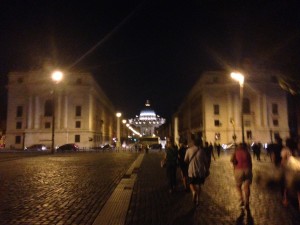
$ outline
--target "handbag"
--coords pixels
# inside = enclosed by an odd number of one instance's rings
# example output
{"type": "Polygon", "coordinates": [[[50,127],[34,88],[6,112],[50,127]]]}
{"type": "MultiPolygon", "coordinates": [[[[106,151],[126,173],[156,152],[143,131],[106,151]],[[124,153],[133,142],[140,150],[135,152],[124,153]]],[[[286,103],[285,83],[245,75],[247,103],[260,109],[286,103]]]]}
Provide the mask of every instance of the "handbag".
{"type": "Polygon", "coordinates": [[[166,159],[165,158],[161,160],[160,164],[161,168],[165,168],[166,166],[166,159]]]}

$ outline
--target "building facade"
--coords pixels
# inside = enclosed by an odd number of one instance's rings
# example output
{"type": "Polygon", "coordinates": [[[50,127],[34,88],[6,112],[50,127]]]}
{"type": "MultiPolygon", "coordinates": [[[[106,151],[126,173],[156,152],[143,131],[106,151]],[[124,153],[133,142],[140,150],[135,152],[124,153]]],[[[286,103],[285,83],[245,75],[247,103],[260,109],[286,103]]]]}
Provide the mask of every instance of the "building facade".
{"type": "Polygon", "coordinates": [[[263,143],[268,143],[274,141],[275,136],[279,136],[284,139],[289,137],[288,117],[287,100],[285,91],[281,89],[278,84],[276,75],[265,73],[256,73],[245,75],[245,80],[243,90],[243,101],[240,100],[241,90],[239,83],[231,78],[229,72],[215,71],[203,73],[201,77],[190,91],[173,118],[174,128],[174,136],[177,142],[181,138],[189,140],[192,134],[201,137],[203,141],[216,142],[223,144],[242,141],[242,127],[241,106],[243,103],[243,112],[244,132],[245,142],[250,143],[254,141],[259,141],[263,143]]]}
{"type": "Polygon", "coordinates": [[[89,148],[98,146],[104,143],[110,143],[113,137],[115,124],[115,111],[113,106],[93,77],[90,73],[66,73],[60,83],[54,83],[51,78],[51,75],[43,71],[33,71],[29,72],[11,72],[8,76],[8,96],[6,142],[6,148],[22,149],[33,144],[44,144],[50,147],[52,143],[52,126],[53,112],[55,117],[54,132],[55,147],[68,143],[76,143],[81,148],[89,148]]]}

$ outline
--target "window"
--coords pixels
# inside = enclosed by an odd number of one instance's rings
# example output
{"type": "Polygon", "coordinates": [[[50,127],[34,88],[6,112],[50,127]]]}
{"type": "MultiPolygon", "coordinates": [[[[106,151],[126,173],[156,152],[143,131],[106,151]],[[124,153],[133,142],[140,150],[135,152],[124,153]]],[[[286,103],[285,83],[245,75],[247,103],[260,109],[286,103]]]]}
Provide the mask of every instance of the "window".
{"type": "Polygon", "coordinates": [[[16,125],[16,129],[21,129],[22,127],[22,122],[17,122],[16,125]]]}
{"type": "Polygon", "coordinates": [[[278,115],[278,104],[273,103],[272,106],[272,113],[276,115],[278,115]]]}
{"type": "Polygon", "coordinates": [[[82,116],[81,115],[81,106],[76,106],[76,110],[75,115],[78,117],[82,116]]]}
{"type": "Polygon", "coordinates": [[[46,100],[44,107],[44,116],[52,116],[53,114],[53,104],[52,100],[46,100]]]}
{"type": "Polygon", "coordinates": [[[21,142],[21,136],[15,136],[15,144],[20,144],[21,142]]]}
{"type": "Polygon", "coordinates": [[[277,119],[273,119],[273,125],[275,126],[279,126],[279,121],[277,119]]]}
{"type": "Polygon", "coordinates": [[[221,124],[219,120],[214,120],[214,124],[216,127],[221,126],[221,124]]]}
{"type": "Polygon", "coordinates": [[[17,106],[17,111],[16,116],[18,117],[22,117],[23,115],[23,107],[21,106],[17,106]]]}
{"type": "Polygon", "coordinates": [[[212,107],[214,107],[214,115],[219,115],[219,106],[220,105],[216,104],[212,107]]]}
{"type": "Polygon", "coordinates": [[[75,135],[75,142],[80,142],[80,135],[75,135]]]}
{"type": "Polygon", "coordinates": [[[77,128],[81,128],[81,121],[76,121],[75,127],[77,128]]]}
{"type": "Polygon", "coordinates": [[[51,128],[51,123],[49,122],[45,122],[45,128],[47,129],[51,128]]]}
{"type": "Polygon", "coordinates": [[[251,112],[250,107],[250,100],[248,98],[244,98],[243,101],[243,113],[246,114],[250,114],[250,110],[251,112]]]}
{"type": "Polygon", "coordinates": [[[215,140],[220,140],[220,133],[215,133],[215,140]]]}
{"type": "Polygon", "coordinates": [[[244,123],[245,127],[250,127],[251,125],[251,121],[247,120],[245,120],[244,123]]]}
{"type": "Polygon", "coordinates": [[[252,139],[252,131],[251,130],[248,130],[246,131],[247,139],[252,139]]]}

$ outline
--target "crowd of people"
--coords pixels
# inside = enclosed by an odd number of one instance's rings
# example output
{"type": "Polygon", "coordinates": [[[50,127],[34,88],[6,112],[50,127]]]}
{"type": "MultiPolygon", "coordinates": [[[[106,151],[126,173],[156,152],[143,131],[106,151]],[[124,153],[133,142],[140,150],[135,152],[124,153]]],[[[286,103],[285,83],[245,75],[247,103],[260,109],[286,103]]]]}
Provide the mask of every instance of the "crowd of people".
{"type": "MultiPolygon", "coordinates": [[[[201,186],[205,183],[205,179],[209,176],[211,160],[216,160],[214,149],[217,153],[217,156],[220,157],[221,147],[219,144],[212,145],[211,143],[205,142],[203,145],[201,140],[196,137],[191,139],[191,142],[181,141],[178,148],[170,138],[167,142],[164,158],[169,189],[169,193],[173,193],[176,189],[177,185],[177,167],[180,168],[182,182],[185,192],[192,192],[192,200],[195,205],[199,205],[199,198],[201,191],[201,186]]],[[[282,197],[282,202],[285,207],[289,204],[288,196],[289,191],[296,192],[300,209],[300,139],[298,143],[291,139],[287,139],[284,146],[281,137],[276,137],[275,143],[269,144],[266,150],[274,167],[281,171],[281,178],[280,182],[282,197]]],[[[235,182],[239,207],[249,209],[250,195],[250,189],[253,177],[252,168],[252,158],[250,153],[252,150],[254,159],[261,162],[261,154],[263,147],[261,143],[257,142],[250,146],[244,143],[238,144],[231,156],[230,161],[233,166],[233,175],[235,182]]]]}

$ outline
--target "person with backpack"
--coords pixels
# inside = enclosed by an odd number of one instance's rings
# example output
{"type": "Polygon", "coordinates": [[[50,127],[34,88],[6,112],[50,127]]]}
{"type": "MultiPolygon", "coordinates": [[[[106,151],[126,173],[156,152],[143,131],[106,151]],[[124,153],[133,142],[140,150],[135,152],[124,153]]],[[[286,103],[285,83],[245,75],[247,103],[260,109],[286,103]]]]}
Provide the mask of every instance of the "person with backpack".
{"type": "Polygon", "coordinates": [[[196,138],[192,138],[191,145],[192,146],[187,149],[185,157],[185,161],[188,165],[188,174],[190,187],[192,194],[192,199],[194,203],[197,207],[199,204],[199,198],[201,190],[201,185],[203,185],[207,176],[208,176],[209,172],[209,170],[207,158],[203,148],[201,148],[201,140],[196,138]]]}

